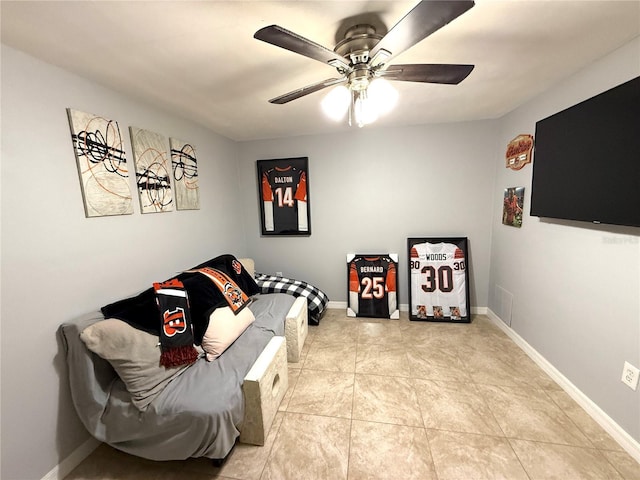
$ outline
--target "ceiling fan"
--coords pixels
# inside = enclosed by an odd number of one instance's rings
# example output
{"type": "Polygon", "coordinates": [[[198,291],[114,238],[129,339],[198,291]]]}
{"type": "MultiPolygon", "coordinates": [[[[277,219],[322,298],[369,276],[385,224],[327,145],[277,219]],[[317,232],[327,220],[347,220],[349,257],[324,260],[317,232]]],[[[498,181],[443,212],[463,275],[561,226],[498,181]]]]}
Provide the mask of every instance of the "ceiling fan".
{"type": "Polygon", "coordinates": [[[341,118],[349,110],[349,125],[355,123],[361,126],[373,120],[377,113],[372,100],[388,100],[390,93],[374,87],[380,79],[441,84],[458,84],[470,74],[475,65],[457,64],[402,64],[388,65],[391,59],[424,39],[474,6],[474,0],[422,0],[383,36],[376,33],[376,28],[369,24],[358,24],[346,30],[344,38],[331,50],[284,28],[277,25],[266,26],[255,33],[254,38],[335,67],[340,77],[327,79],[292,91],[269,100],[272,104],[283,104],[332,86],[342,86],[335,93],[334,117],[341,118]]]}

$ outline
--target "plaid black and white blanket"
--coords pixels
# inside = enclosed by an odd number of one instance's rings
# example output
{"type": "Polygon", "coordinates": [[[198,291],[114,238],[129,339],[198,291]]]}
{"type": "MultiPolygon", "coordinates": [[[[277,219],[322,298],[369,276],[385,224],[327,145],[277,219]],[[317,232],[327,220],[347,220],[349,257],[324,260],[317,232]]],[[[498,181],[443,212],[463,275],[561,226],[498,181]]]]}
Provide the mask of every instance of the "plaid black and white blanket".
{"type": "Polygon", "coordinates": [[[278,276],[256,273],[255,280],[259,287],[262,293],[285,293],[298,297],[302,296],[307,298],[308,308],[308,320],[310,324],[318,325],[321,317],[329,301],[328,296],[322,291],[316,287],[305,282],[278,276]]]}

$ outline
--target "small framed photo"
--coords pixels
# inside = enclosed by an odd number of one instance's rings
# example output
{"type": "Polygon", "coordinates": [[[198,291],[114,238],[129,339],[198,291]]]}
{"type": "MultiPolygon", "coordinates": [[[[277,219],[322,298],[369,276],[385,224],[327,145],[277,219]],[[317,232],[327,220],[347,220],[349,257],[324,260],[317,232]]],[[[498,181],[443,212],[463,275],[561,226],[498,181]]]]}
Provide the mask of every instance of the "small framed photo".
{"type": "Polygon", "coordinates": [[[502,221],[504,225],[512,226],[520,228],[522,226],[523,214],[524,192],[524,187],[509,187],[504,190],[503,210],[502,221]]]}
{"type": "Polygon", "coordinates": [[[259,190],[259,200],[261,216],[261,235],[281,235],[285,236],[294,235],[309,236],[311,232],[309,202],[309,190],[308,157],[261,160],[257,160],[257,170],[259,190]]]}
{"type": "Polygon", "coordinates": [[[347,316],[354,317],[386,318],[399,319],[399,313],[397,289],[397,277],[398,255],[394,253],[386,254],[347,254],[348,303],[347,316]]]}
{"type": "Polygon", "coordinates": [[[407,242],[409,265],[409,320],[422,321],[455,322],[467,323],[471,321],[469,294],[469,277],[467,241],[467,237],[456,237],[452,238],[443,237],[439,238],[408,238],[407,242]]]}

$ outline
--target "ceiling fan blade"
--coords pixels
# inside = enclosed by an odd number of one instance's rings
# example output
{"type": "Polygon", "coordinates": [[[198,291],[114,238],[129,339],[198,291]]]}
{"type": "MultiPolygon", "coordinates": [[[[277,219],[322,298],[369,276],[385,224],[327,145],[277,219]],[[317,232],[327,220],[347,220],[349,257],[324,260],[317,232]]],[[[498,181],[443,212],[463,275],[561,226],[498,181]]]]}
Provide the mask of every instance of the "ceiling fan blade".
{"type": "Polygon", "coordinates": [[[423,0],[400,20],[373,48],[370,53],[370,58],[375,58],[377,53],[384,54],[383,63],[387,63],[393,57],[408,49],[456,18],[474,6],[474,0],[423,0]]]}
{"type": "Polygon", "coordinates": [[[466,78],[474,68],[474,65],[452,64],[396,64],[388,67],[386,71],[380,72],[383,77],[390,80],[445,84],[458,84],[466,78]]]}
{"type": "Polygon", "coordinates": [[[269,102],[275,104],[284,104],[307,95],[331,86],[348,82],[346,77],[341,78],[335,78],[327,79],[317,83],[303,87],[280,96],[270,99],[269,102]]]}
{"type": "Polygon", "coordinates": [[[305,56],[332,66],[347,68],[349,67],[341,56],[325,47],[303,37],[293,32],[287,30],[277,25],[270,25],[262,28],[254,34],[254,38],[305,56]]]}

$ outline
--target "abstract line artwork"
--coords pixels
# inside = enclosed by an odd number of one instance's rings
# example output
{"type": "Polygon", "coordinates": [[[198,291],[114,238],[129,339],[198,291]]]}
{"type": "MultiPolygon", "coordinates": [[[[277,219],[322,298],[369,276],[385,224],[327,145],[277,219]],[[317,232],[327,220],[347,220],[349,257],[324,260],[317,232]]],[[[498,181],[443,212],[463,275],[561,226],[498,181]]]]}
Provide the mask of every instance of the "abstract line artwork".
{"type": "Polygon", "coordinates": [[[172,165],[173,178],[177,210],[191,210],[200,208],[199,203],[198,171],[195,150],[193,146],[180,140],[174,138],[170,138],[171,159],[172,165]]]}
{"type": "Polygon", "coordinates": [[[82,112],[67,108],[68,117],[83,197],[86,218],[92,217],[133,214],[132,196],[129,184],[129,177],[120,129],[116,122],[97,115],[82,112]]]}
{"type": "Polygon", "coordinates": [[[173,199],[170,181],[169,164],[166,146],[166,138],[156,133],[130,126],[130,132],[136,172],[136,181],[142,213],[151,213],[173,211],[173,199]]]}

